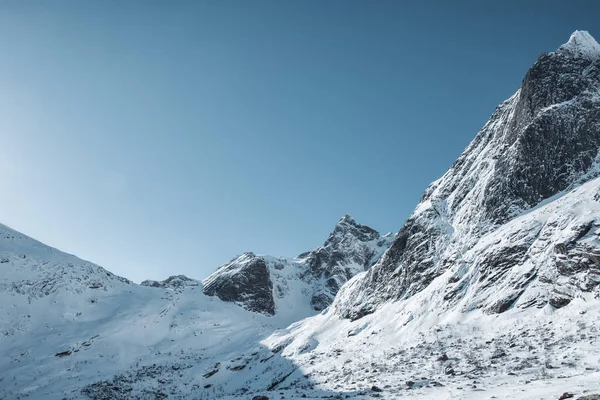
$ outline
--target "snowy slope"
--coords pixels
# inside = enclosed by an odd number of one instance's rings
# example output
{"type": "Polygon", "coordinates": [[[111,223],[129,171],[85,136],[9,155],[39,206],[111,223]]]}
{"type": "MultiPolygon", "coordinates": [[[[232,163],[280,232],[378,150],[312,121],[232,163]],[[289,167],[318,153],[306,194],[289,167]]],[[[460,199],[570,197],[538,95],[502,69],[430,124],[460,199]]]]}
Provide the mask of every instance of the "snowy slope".
{"type": "MultiPolygon", "coordinates": [[[[221,301],[218,297],[204,295],[202,282],[182,276],[173,276],[164,281],[147,281],[137,285],[98,266],[47,246],[7,227],[0,226],[0,370],[0,399],[38,398],[57,399],[103,399],[160,398],[164,397],[212,399],[218,396],[270,387],[292,364],[259,343],[276,330],[315,313],[310,300],[321,283],[321,275],[306,275],[309,266],[299,259],[283,259],[267,256],[242,255],[237,266],[245,259],[258,259],[266,265],[277,312],[273,315],[248,311],[234,302],[221,301]],[[256,375],[261,368],[267,372],[256,375]]],[[[358,241],[343,228],[350,220],[354,229],[367,229],[347,217],[339,223],[333,236],[345,245],[349,253],[331,265],[342,265],[357,271],[376,259],[389,241],[368,228],[371,235],[365,243],[358,241]],[[364,260],[349,250],[355,250],[370,257],[364,260]],[[364,250],[374,246],[379,254],[364,250]]],[[[218,275],[220,280],[226,272],[222,268],[218,275]]]]}
{"type": "MultiPolygon", "coordinates": [[[[34,398],[85,398],[80,391],[88,384],[122,373],[137,374],[138,394],[142,399],[168,389],[168,385],[157,382],[159,375],[171,376],[177,370],[178,383],[173,384],[182,392],[179,386],[199,386],[194,393],[201,398],[210,398],[220,390],[220,381],[202,377],[204,370],[212,368],[218,360],[225,360],[239,348],[247,349],[276,328],[289,324],[276,317],[266,317],[204,295],[200,286],[185,285],[163,290],[134,284],[95,265],[49,247],[2,225],[0,243],[0,305],[0,371],[0,399],[34,398]],[[214,383],[209,389],[203,386],[214,383]]],[[[224,370],[230,365],[223,363],[224,370]]]]}
{"type": "Polygon", "coordinates": [[[451,399],[503,398],[508,399],[558,399],[565,391],[581,395],[592,392],[600,393],[600,292],[597,285],[600,276],[594,256],[600,248],[600,178],[595,178],[519,216],[481,237],[476,245],[464,254],[464,259],[437,277],[423,290],[408,298],[384,304],[370,314],[355,320],[340,318],[340,311],[355,293],[368,272],[359,274],[344,286],[327,312],[304,320],[276,332],[262,343],[294,364],[294,373],[278,386],[278,391],[288,389],[287,396],[299,387],[314,388],[353,398],[368,398],[375,394],[386,398],[451,399]],[[507,255],[508,263],[487,270],[489,259],[507,255]],[[527,248],[524,254],[513,249],[521,247],[527,248]],[[506,309],[499,313],[498,306],[506,309]]]}

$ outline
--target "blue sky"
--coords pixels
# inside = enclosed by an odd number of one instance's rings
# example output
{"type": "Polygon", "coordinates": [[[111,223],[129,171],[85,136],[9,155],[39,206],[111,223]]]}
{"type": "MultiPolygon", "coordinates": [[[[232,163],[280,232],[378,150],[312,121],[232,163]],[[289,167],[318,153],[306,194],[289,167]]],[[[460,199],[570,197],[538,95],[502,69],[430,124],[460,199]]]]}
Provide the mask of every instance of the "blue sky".
{"type": "Polygon", "coordinates": [[[428,184],[443,174],[486,121],[496,105],[518,89],[525,72],[541,52],[554,50],[578,28],[600,37],[600,6],[594,1],[553,2],[549,1],[422,2],[396,1],[145,1],[0,1],[0,221],[46,243],[89,260],[136,281],[182,273],[199,279],[244,250],[291,257],[321,244],[340,217],[347,213],[381,231],[398,231],[428,184]]]}

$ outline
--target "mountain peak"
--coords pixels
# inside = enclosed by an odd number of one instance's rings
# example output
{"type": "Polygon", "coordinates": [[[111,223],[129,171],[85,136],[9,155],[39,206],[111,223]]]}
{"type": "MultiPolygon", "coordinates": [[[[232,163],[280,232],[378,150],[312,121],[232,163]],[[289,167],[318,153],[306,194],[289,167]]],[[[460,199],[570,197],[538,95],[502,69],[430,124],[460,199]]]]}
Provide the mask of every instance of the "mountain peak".
{"type": "Polygon", "coordinates": [[[567,52],[578,57],[595,58],[600,58],[600,45],[587,31],[577,30],[571,34],[568,42],[559,47],[558,52],[567,52]]]}
{"type": "Polygon", "coordinates": [[[348,214],[346,214],[338,221],[337,225],[345,224],[356,225],[358,225],[357,224],[353,217],[348,214]]]}
{"type": "Polygon", "coordinates": [[[379,233],[375,230],[365,225],[362,225],[356,222],[350,215],[345,214],[338,222],[325,243],[324,247],[333,242],[337,243],[342,240],[340,236],[344,237],[348,235],[364,242],[370,241],[379,238],[379,233]]]}

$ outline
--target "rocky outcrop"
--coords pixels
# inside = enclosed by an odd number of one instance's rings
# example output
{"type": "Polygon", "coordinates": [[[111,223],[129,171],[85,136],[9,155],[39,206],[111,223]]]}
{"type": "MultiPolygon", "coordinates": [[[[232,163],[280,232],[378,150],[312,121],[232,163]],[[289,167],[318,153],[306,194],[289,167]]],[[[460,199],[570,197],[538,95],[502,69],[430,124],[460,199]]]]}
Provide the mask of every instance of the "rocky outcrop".
{"type": "Polygon", "coordinates": [[[235,302],[241,305],[250,311],[258,312],[271,315],[275,314],[275,303],[273,297],[273,285],[270,278],[269,270],[263,258],[257,256],[253,253],[249,252],[243,254],[222,266],[218,270],[203,281],[203,290],[206,295],[215,296],[224,301],[235,302]]]}
{"type": "Polygon", "coordinates": [[[321,311],[330,305],[341,286],[358,273],[367,270],[380,256],[387,248],[393,239],[391,234],[382,236],[375,230],[367,226],[359,224],[349,215],[344,215],[337,224],[323,245],[313,251],[301,254],[298,258],[308,267],[303,275],[303,279],[311,281],[322,280],[323,284],[316,290],[311,299],[311,304],[315,310],[321,311]]]}

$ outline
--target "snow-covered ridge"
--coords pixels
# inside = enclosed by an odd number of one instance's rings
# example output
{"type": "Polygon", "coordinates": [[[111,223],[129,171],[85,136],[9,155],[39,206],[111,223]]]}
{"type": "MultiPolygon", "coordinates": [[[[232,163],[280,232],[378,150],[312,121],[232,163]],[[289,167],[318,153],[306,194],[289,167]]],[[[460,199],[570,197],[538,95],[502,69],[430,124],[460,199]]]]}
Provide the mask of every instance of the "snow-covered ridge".
{"type": "Polygon", "coordinates": [[[39,298],[63,291],[78,293],[86,292],[90,289],[103,291],[110,288],[127,286],[132,284],[129,280],[115,275],[101,267],[72,255],[67,254],[37,241],[4,225],[0,225],[0,239],[3,243],[0,247],[0,266],[2,273],[0,277],[0,292],[13,292],[26,295],[30,298],[39,298]]]}
{"type": "Polygon", "coordinates": [[[291,259],[244,253],[223,266],[202,283],[180,275],[136,285],[93,264],[54,249],[0,225],[0,399],[206,399],[247,400],[260,395],[297,400],[302,398],[471,399],[558,399],[564,393],[574,393],[576,400],[600,391],[600,98],[600,77],[597,60],[571,51],[583,47],[585,35],[577,31],[570,40],[569,48],[541,55],[515,94],[497,107],[490,119],[447,173],[429,186],[410,218],[396,235],[382,235],[345,215],[321,247],[291,259]]]}
{"type": "MultiPolygon", "coordinates": [[[[465,254],[475,246],[481,238],[547,199],[597,176],[596,162],[600,145],[600,77],[596,60],[588,57],[573,57],[559,51],[542,55],[527,73],[521,86],[513,96],[499,105],[489,120],[449,170],[426,190],[420,203],[401,229],[391,247],[383,256],[354,286],[346,301],[337,308],[341,315],[357,319],[388,301],[409,298],[425,288],[436,278],[452,267],[463,262],[465,254]]],[[[587,34],[575,32],[568,48],[581,45],[587,34]]],[[[499,260],[495,260],[491,265],[502,264],[499,260]]]]}
{"type": "Polygon", "coordinates": [[[275,333],[262,343],[294,362],[318,387],[333,389],[338,393],[361,396],[380,392],[383,398],[452,399],[504,398],[509,399],[557,399],[565,392],[581,395],[600,392],[600,290],[600,177],[563,193],[544,205],[521,215],[482,237],[474,247],[464,254],[464,258],[432,281],[425,289],[408,298],[384,304],[358,320],[340,319],[336,310],[349,300],[345,297],[361,293],[359,282],[367,276],[366,272],[356,276],[342,288],[328,312],[307,319],[275,333]]]}
{"type": "Polygon", "coordinates": [[[244,253],[219,268],[203,281],[205,295],[218,296],[221,300],[234,302],[251,311],[272,315],[278,312],[290,313],[302,318],[324,309],[330,305],[340,287],[353,276],[369,268],[388,247],[392,239],[392,234],[381,236],[378,232],[367,226],[359,224],[348,214],[340,219],[323,245],[314,250],[304,253],[293,259],[275,257],[266,255],[257,255],[251,252],[244,253]]]}
{"type": "Polygon", "coordinates": [[[600,58],[600,44],[586,31],[576,30],[570,37],[568,42],[559,47],[558,51],[568,52],[576,56],[585,57],[592,59],[600,58]]]}

